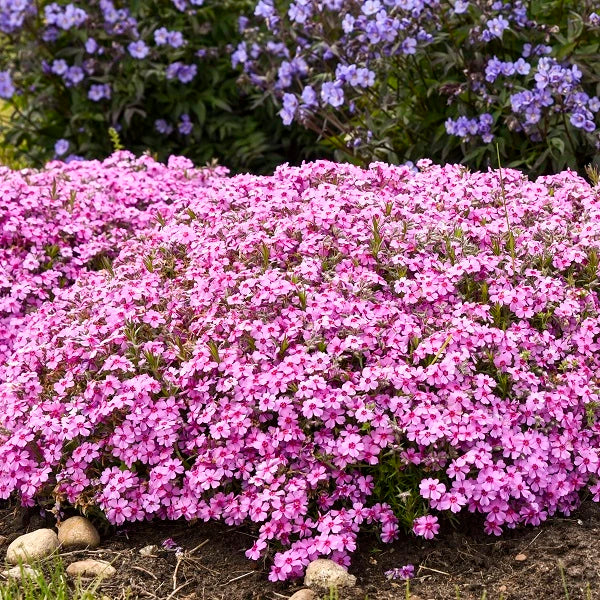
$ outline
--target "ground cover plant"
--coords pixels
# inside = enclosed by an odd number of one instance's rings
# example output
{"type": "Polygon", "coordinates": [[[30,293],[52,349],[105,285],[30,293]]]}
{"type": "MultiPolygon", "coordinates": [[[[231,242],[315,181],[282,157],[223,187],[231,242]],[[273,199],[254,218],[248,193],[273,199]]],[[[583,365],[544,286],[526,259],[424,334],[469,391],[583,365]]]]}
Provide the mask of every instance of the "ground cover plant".
{"type": "Polygon", "coordinates": [[[469,0],[394,0],[328,1],[296,0],[289,2],[257,0],[254,13],[244,24],[245,38],[232,54],[233,63],[241,66],[251,82],[279,100],[283,123],[297,122],[322,133],[341,150],[337,156],[350,155],[366,164],[375,158],[399,163],[427,156],[437,162],[463,162],[473,167],[485,166],[497,143],[505,164],[525,169],[530,173],[555,173],[567,166],[579,170],[599,156],[599,95],[600,19],[598,3],[587,0],[499,1],[469,0]]]}
{"type": "Polygon", "coordinates": [[[0,364],[6,360],[12,343],[26,315],[47,300],[52,300],[59,289],[73,283],[82,271],[103,268],[114,258],[124,240],[155,221],[157,212],[168,214],[176,196],[180,194],[190,195],[210,179],[227,173],[222,167],[210,169],[195,169],[188,159],[172,159],[168,166],[156,162],[148,156],[137,158],[128,153],[119,153],[103,162],[50,163],[47,169],[40,171],[27,169],[16,171],[0,166],[0,364]]]}
{"type": "MultiPolygon", "coordinates": [[[[486,532],[497,535],[520,524],[537,524],[559,511],[568,515],[586,490],[598,500],[598,366],[599,300],[597,291],[599,190],[571,171],[531,181],[514,169],[472,173],[460,165],[435,166],[423,159],[416,169],[373,163],[368,170],[323,161],[278,169],[271,177],[214,178],[186,189],[185,173],[172,164],[184,187],[158,221],[119,243],[119,253],[106,270],[81,270],[77,280],[25,316],[0,371],[0,499],[16,494],[24,504],[99,510],[114,524],[153,518],[220,519],[228,524],[255,523],[259,537],[246,554],[250,559],[272,554],[271,579],[298,577],[310,559],[325,555],[348,565],[360,527],[376,525],[383,541],[393,540],[402,525],[428,540],[437,534],[442,520],[468,510],[481,515],[486,532]]],[[[110,179],[122,156],[118,155],[104,164],[82,165],[110,179]]]]}

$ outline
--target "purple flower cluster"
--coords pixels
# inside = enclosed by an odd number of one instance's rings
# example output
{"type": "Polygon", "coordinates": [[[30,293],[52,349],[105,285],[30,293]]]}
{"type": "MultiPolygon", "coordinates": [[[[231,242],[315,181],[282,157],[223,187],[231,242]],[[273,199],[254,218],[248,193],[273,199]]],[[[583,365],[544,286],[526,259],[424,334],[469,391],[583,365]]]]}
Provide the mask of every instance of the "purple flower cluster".
{"type": "Polygon", "coordinates": [[[453,119],[449,118],[445,123],[446,131],[449,135],[454,135],[468,140],[476,136],[480,136],[484,144],[492,141],[494,136],[491,132],[492,131],[493,119],[492,115],[488,113],[484,113],[478,117],[470,119],[464,116],[453,119]]]}
{"type": "Polygon", "coordinates": [[[9,34],[21,28],[26,18],[35,14],[36,10],[35,2],[32,0],[0,0],[0,31],[9,34]]]}
{"type": "Polygon", "coordinates": [[[92,84],[88,93],[88,98],[93,101],[97,102],[103,99],[107,99],[107,100],[111,98],[111,88],[110,84],[92,84]]]}
{"type": "Polygon", "coordinates": [[[162,46],[167,45],[173,48],[179,48],[185,44],[185,40],[181,32],[177,31],[169,31],[166,27],[162,27],[157,29],[154,33],[154,40],[157,46],[162,46]]]}
{"type": "MultiPolygon", "coordinates": [[[[600,296],[597,288],[600,204],[599,192],[571,171],[531,181],[515,170],[472,172],[459,165],[436,166],[422,159],[415,169],[374,163],[367,169],[323,161],[279,169],[271,176],[203,177],[188,160],[172,158],[168,167],[120,152],[103,163],[53,163],[44,173],[1,171],[0,252],[4,356],[0,362],[0,499],[16,493],[27,506],[51,494],[60,504],[99,507],[114,524],[154,518],[220,520],[230,525],[253,523],[259,535],[246,555],[254,560],[273,552],[272,581],[300,576],[308,562],[322,555],[347,565],[361,528],[376,525],[384,542],[396,537],[400,517],[378,497],[407,473],[412,480],[411,500],[428,508],[411,523],[414,534],[430,540],[439,532],[438,514],[481,513],[488,533],[540,522],[559,511],[567,514],[579,505],[582,490],[600,499],[600,296]],[[100,253],[114,259],[103,270],[92,270],[89,262],[100,253]],[[386,465],[393,478],[377,479],[386,465]]],[[[410,577],[408,565],[396,575],[410,577]]]]}
{"type": "Polygon", "coordinates": [[[570,121],[573,126],[591,133],[596,131],[595,114],[600,108],[600,101],[597,96],[591,97],[581,90],[580,83],[583,72],[575,65],[568,67],[562,65],[552,58],[542,56],[538,63],[534,78],[535,86],[532,90],[526,90],[510,95],[512,111],[521,117],[521,126],[529,133],[536,133],[536,126],[542,118],[543,113],[546,108],[550,107],[556,112],[569,116],[570,121]]]}
{"type": "MultiPolygon", "coordinates": [[[[0,31],[10,35],[15,48],[23,48],[23,53],[29,56],[31,52],[19,38],[25,39],[35,27],[40,28],[35,37],[36,45],[43,39],[44,45],[39,54],[38,69],[43,82],[54,89],[73,88],[73,96],[80,98],[79,90],[93,103],[108,105],[113,99],[113,90],[117,89],[111,79],[120,66],[129,61],[129,70],[155,69],[156,63],[163,63],[162,78],[189,85],[198,73],[197,59],[203,56],[194,48],[189,48],[183,32],[174,27],[161,26],[141,29],[127,4],[106,0],[90,3],[55,1],[37,3],[30,0],[0,0],[0,31]]],[[[35,76],[36,65],[28,58],[27,69],[18,68],[15,61],[0,61],[0,98],[9,99],[31,88],[29,81],[35,76]]],[[[184,119],[182,115],[168,115],[181,120],[180,132],[188,136],[192,129],[189,118],[184,119]]],[[[190,4],[186,2],[184,10],[195,10],[203,4],[196,1],[190,4]]],[[[40,87],[40,82],[36,81],[36,87],[40,87]]],[[[70,135],[72,143],[77,143],[70,135]]],[[[142,114],[138,109],[136,115],[142,114]]]]}
{"type": "Polygon", "coordinates": [[[197,74],[197,66],[194,64],[187,64],[177,61],[169,65],[166,70],[166,79],[171,80],[177,78],[182,83],[186,84],[191,82],[197,74]]]}
{"type": "Polygon", "coordinates": [[[63,30],[68,30],[75,27],[81,27],[88,17],[86,11],[72,4],[63,7],[55,3],[46,6],[44,10],[45,21],[48,26],[55,26],[63,30]]]}
{"type": "Polygon", "coordinates": [[[401,567],[392,569],[385,572],[385,577],[391,580],[401,579],[407,581],[414,577],[414,565],[408,564],[401,567]]]}
{"type": "MultiPolygon", "coordinates": [[[[557,124],[564,131],[566,122],[582,133],[586,147],[600,143],[591,78],[585,82],[574,59],[562,61],[548,57],[563,45],[566,32],[530,17],[524,1],[386,0],[362,0],[356,3],[308,0],[291,2],[287,11],[278,9],[272,0],[258,0],[253,17],[239,20],[244,39],[232,53],[232,64],[242,66],[249,82],[267,91],[281,103],[280,117],[287,126],[295,120],[316,131],[325,131],[334,139],[341,139],[361,157],[378,156],[377,149],[383,145],[394,151],[394,138],[414,142],[414,138],[393,130],[391,123],[432,122],[431,82],[438,82],[440,96],[448,96],[446,109],[439,109],[439,123],[445,122],[447,134],[469,141],[489,143],[502,131],[521,131],[532,141],[548,140],[551,128],[557,124]],[[369,141],[364,133],[368,129],[375,133],[369,141]]],[[[592,28],[595,12],[586,17],[587,1],[580,9],[592,28]]]]}
{"type": "Polygon", "coordinates": [[[0,71],[0,98],[8,99],[12,97],[15,93],[15,89],[10,72],[8,71],[0,71]]]}

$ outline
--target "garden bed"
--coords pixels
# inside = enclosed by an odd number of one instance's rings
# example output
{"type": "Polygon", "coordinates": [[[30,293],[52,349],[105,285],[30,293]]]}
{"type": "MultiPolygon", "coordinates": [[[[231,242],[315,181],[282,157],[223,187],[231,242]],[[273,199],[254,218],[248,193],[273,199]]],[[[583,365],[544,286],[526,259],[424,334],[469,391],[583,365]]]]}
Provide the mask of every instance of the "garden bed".
{"type": "MultiPolygon", "coordinates": [[[[354,590],[340,594],[340,600],[392,600],[404,599],[404,584],[386,580],[385,571],[409,563],[414,564],[416,576],[409,587],[417,600],[444,600],[458,597],[462,600],[480,600],[486,592],[488,600],[587,600],[597,598],[600,587],[600,508],[596,503],[586,502],[579,511],[568,518],[555,518],[536,528],[527,527],[510,532],[500,539],[489,537],[481,532],[481,524],[472,519],[462,519],[459,528],[446,530],[436,541],[425,542],[405,535],[392,544],[383,544],[372,536],[362,535],[350,571],[357,576],[358,582],[354,590]],[[560,565],[562,566],[569,597],[565,594],[560,565]]],[[[138,524],[111,532],[96,551],[83,550],[63,555],[65,564],[85,557],[100,558],[112,562],[117,568],[117,577],[99,588],[98,595],[118,600],[130,589],[129,599],[166,599],[178,588],[171,600],[283,600],[302,587],[301,580],[284,583],[268,583],[268,563],[249,561],[243,556],[252,532],[248,527],[231,528],[218,523],[159,522],[138,524]],[[178,567],[176,553],[164,551],[155,557],[140,556],[139,550],[151,543],[160,547],[169,537],[184,549],[186,557],[178,567]]],[[[36,516],[29,524],[27,511],[4,507],[0,513],[0,535],[8,536],[0,551],[5,551],[8,541],[40,524],[36,516]]]]}

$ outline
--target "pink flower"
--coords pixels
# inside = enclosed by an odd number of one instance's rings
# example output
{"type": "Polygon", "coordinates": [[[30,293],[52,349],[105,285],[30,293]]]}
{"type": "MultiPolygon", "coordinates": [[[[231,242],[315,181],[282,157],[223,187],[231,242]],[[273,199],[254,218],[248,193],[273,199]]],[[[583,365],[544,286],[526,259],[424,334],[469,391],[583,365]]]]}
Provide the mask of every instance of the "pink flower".
{"type": "Polygon", "coordinates": [[[426,539],[433,539],[439,531],[439,526],[437,517],[430,515],[426,515],[421,517],[416,518],[413,525],[413,532],[417,535],[425,538],[426,539]]]}

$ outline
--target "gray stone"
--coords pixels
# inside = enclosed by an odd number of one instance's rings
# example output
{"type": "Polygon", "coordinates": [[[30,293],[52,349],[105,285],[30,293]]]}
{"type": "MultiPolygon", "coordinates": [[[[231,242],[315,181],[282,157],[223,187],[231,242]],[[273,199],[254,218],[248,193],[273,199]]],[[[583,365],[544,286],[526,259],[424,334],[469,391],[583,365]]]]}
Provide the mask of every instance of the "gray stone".
{"type": "Polygon", "coordinates": [[[66,570],[67,575],[72,577],[93,578],[110,578],[116,574],[116,569],[109,563],[105,561],[86,559],[87,560],[77,561],[69,565],[66,570]]]}
{"type": "Polygon", "coordinates": [[[60,524],[58,532],[58,539],[62,547],[66,549],[73,548],[95,548],[99,546],[100,542],[100,535],[92,523],[84,517],[80,516],[76,516],[68,519],[60,524]]]}
{"type": "Polygon", "coordinates": [[[157,556],[161,553],[161,549],[156,545],[155,544],[151,544],[143,547],[139,550],[139,554],[146,557],[157,556]]]}
{"type": "Polygon", "coordinates": [[[58,549],[59,543],[57,534],[51,529],[40,529],[18,537],[8,546],[6,557],[6,562],[10,564],[17,564],[21,561],[26,563],[41,559],[50,555],[58,549]]]}
{"type": "Polygon", "coordinates": [[[20,566],[16,566],[2,572],[2,574],[5,578],[20,581],[25,577],[34,580],[38,577],[39,573],[40,572],[28,565],[24,565],[20,566]]]}
{"type": "Polygon", "coordinates": [[[306,588],[298,591],[291,596],[288,600],[317,600],[317,596],[313,590],[306,588]]]}
{"type": "Polygon", "coordinates": [[[319,590],[328,590],[332,587],[338,588],[347,588],[356,586],[356,577],[349,574],[347,570],[342,566],[329,559],[318,559],[311,562],[306,569],[304,584],[310,588],[315,588],[319,590]]]}

